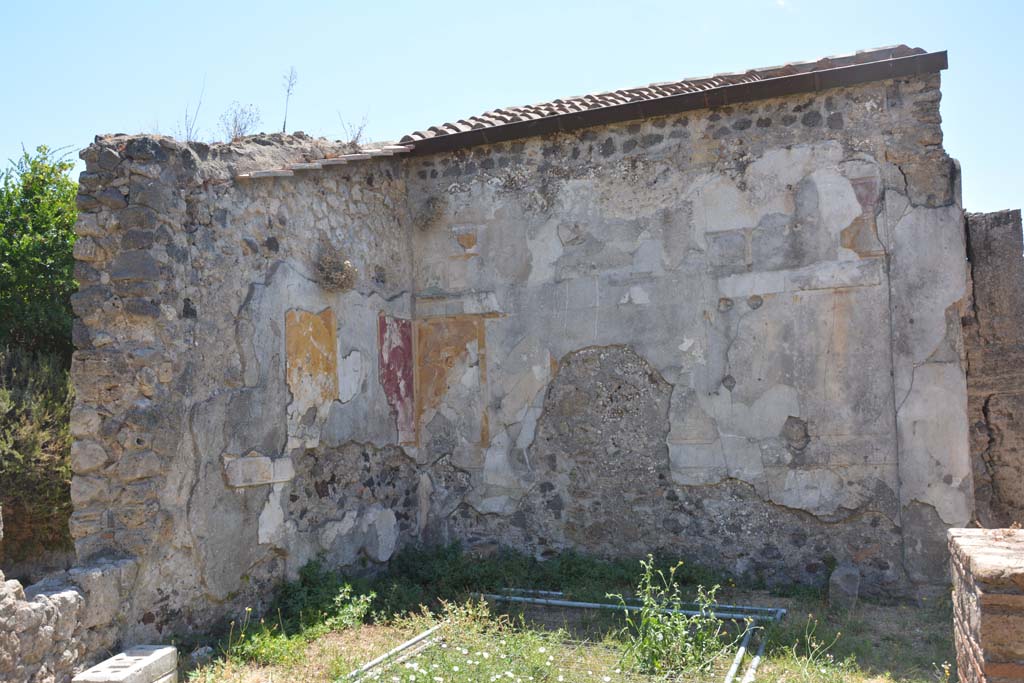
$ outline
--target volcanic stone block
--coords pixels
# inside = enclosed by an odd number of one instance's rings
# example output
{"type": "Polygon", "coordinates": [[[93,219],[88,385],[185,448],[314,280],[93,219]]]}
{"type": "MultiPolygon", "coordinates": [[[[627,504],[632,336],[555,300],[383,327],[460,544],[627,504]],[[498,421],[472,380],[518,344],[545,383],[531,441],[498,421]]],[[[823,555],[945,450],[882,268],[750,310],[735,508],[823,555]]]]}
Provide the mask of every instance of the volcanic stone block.
{"type": "Polygon", "coordinates": [[[844,565],[836,568],[832,573],[829,580],[829,603],[834,609],[849,610],[856,605],[858,597],[861,578],[859,570],[855,566],[844,565]]]}

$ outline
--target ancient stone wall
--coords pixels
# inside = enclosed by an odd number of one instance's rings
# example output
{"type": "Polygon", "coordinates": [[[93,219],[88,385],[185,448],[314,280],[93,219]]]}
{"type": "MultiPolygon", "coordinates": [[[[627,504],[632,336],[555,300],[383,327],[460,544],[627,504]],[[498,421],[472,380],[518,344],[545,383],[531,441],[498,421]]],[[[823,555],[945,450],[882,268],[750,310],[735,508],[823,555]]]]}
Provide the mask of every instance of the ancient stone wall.
{"type": "Polygon", "coordinates": [[[964,683],[1015,683],[1024,680],[1024,641],[1020,638],[1024,624],[1024,531],[1009,529],[951,529],[949,533],[949,550],[953,581],[954,637],[956,646],[958,678],[964,683]]]}
{"type": "Polygon", "coordinates": [[[332,149],[322,141],[278,136],[239,146],[182,145],[166,138],[102,138],[86,150],[76,248],[80,289],[73,302],[79,318],[73,374],[78,396],[73,416],[73,534],[81,561],[98,555],[139,559],[125,638],[135,642],[210,623],[231,609],[264,604],[269,587],[322,551],[340,561],[368,546],[370,556],[386,561],[400,532],[416,522],[394,516],[401,502],[390,487],[382,503],[368,481],[391,468],[387,447],[399,437],[376,372],[381,316],[410,316],[410,256],[404,214],[404,184],[393,161],[362,164],[355,175],[343,169],[281,181],[233,182],[233,176],[250,169],[320,157],[332,149]],[[344,255],[359,268],[353,288],[343,291],[321,284],[323,254],[344,255]],[[358,460],[337,479],[293,481],[329,454],[358,460]],[[300,501],[316,504],[330,491],[329,510],[314,516],[300,501]],[[345,549],[331,546],[341,528],[348,534],[345,549]]]}
{"type": "Polygon", "coordinates": [[[1015,522],[1024,524],[1024,261],[1020,210],[967,215],[968,252],[972,285],[972,304],[964,318],[964,337],[968,361],[968,406],[971,429],[970,438],[978,521],[986,527],[1006,527],[1015,522]]]}
{"type": "Polygon", "coordinates": [[[0,572],[0,680],[13,682],[28,681],[68,681],[74,672],[91,664],[117,643],[125,623],[126,604],[136,568],[134,560],[120,560],[58,573],[25,589],[17,580],[6,580],[0,572]]]}
{"type": "Polygon", "coordinates": [[[151,137],[105,137],[83,152],[76,333],[72,530],[80,560],[129,557],[137,562],[121,634],[127,645],[205,626],[227,613],[264,604],[269,587],[318,555],[361,572],[385,562],[402,544],[417,541],[501,542],[544,556],[568,547],[609,556],[661,551],[772,582],[823,582],[836,561],[860,567],[868,590],[902,592],[945,581],[945,527],[966,524],[973,511],[959,320],[966,291],[965,246],[955,164],[942,151],[937,74],[428,156],[373,158],[276,177],[238,177],[243,173],[323,158],[340,150],[304,136],[271,136],[211,147],[151,137]]]}
{"type": "Polygon", "coordinates": [[[469,476],[468,493],[453,511],[434,516],[454,537],[497,537],[543,555],[570,547],[608,554],[639,554],[655,548],[768,581],[821,582],[836,561],[859,566],[873,590],[944,580],[944,528],[969,520],[972,508],[959,317],[965,294],[964,242],[955,163],[942,152],[937,75],[636,122],[410,160],[409,187],[415,250],[415,325],[454,351],[436,356],[433,342],[417,345],[416,446],[432,461],[450,461],[469,476]]]}

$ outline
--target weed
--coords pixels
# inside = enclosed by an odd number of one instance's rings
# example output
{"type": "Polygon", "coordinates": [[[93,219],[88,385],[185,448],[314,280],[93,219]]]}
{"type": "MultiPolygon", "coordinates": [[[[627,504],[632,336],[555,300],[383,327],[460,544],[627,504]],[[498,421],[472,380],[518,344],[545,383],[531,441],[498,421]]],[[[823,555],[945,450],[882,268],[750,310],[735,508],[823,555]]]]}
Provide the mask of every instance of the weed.
{"type": "Polygon", "coordinates": [[[251,608],[246,608],[244,616],[240,623],[232,622],[221,648],[227,662],[233,659],[264,665],[288,665],[297,661],[309,642],[330,632],[351,628],[360,625],[367,615],[374,597],[374,593],[359,593],[337,573],[325,570],[319,562],[311,562],[302,569],[298,581],[283,584],[268,613],[275,617],[269,624],[265,617],[254,622],[251,608]]]}
{"type": "Polygon", "coordinates": [[[270,613],[278,615],[283,628],[292,632],[327,625],[329,629],[349,627],[361,623],[368,612],[375,596],[373,592],[366,590],[365,585],[356,586],[339,573],[325,568],[320,560],[314,560],[300,570],[298,580],[283,584],[270,607],[270,613]]]}
{"type": "MultiPolygon", "coordinates": [[[[684,671],[709,671],[714,664],[733,644],[721,621],[711,615],[719,585],[706,590],[700,585],[696,591],[700,614],[690,615],[679,613],[685,607],[681,588],[676,578],[676,572],[682,563],[668,569],[668,573],[655,568],[654,558],[649,555],[647,561],[641,561],[642,572],[636,591],[639,610],[627,613],[624,632],[627,642],[622,662],[644,673],[657,674],[684,671]]],[[[611,594],[607,596],[616,599],[626,608],[626,602],[622,595],[611,594]]]]}
{"type": "Polygon", "coordinates": [[[219,119],[219,128],[226,142],[232,142],[254,133],[261,120],[259,109],[254,105],[242,105],[238,101],[234,101],[219,119]]]}
{"type": "Polygon", "coordinates": [[[774,667],[784,667],[787,673],[787,679],[796,683],[843,683],[860,671],[853,654],[839,660],[832,651],[843,633],[837,631],[833,636],[822,638],[817,634],[818,622],[810,613],[802,629],[793,641],[783,644],[776,641],[771,650],[774,660],[774,667]]]}
{"type": "Polygon", "coordinates": [[[300,657],[306,640],[299,635],[288,636],[279,622],[268,626],[263,618],[254,623],[251,619],[251,608],[247,608],[243,620],[238,626],[233,622],[223,649],[225,657],[228,661],[236,659],[261,665],[278,665],[292,663],[300,657]]]}

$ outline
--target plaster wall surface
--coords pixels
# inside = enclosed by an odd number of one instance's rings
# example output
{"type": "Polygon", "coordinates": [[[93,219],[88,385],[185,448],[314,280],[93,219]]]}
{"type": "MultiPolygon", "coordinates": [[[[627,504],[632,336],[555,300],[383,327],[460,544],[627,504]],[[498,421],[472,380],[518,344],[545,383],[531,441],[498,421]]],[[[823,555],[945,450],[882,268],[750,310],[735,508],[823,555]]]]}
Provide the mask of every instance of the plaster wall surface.
{"type": "Polygon", "coordinates": [[[363,165],[354,173],[340,169],[274,183],[235,183],[230,179],[241,170],[325,154],[322,141],[280,136],[263,144],[210,148],[151,138],[104,138],[86,151],[82,188],[102,198],[117,193],[123,200],[99,202],[80,196],[78,275],[82,286],[73,303],[80,318],[73,375],[79,390],[71,428],[75,434],[72,532],[81,561],[104,555],[140,557],[125,637],[134,643],[166,637],[167,631],[200,627],[242,605],[262,606],[271,586],[323,551],[337,561],[353,560],[361,550],[387,558],[406,519],[395,519],[393,495],[382,504],[364,482],[392,468],[398,431],[377,374],[379,316],[411,316],[411,266],[404,207],[404,183],[393,160],[363,165]],[[318,254],[327,247],[343,250],[360,268],[356,286],[345,292],[326,292],[315,279],[318,254]],[[328,454],[348,457],[344,485],[304,478],[328,454]],[[314,516],[294,509],[296,501],[331,496],[329,514],[314,516]],[[347,546],[339,551],[333,542],[343,528],[347,546]]]}
{"type": "Polygon", "coordinates": [[[385,563],[403,544],[434,541],[501,542],[544,557],[563,549],[618,556],[660,551],[770,582],[823,582],[836,561],[859,566],[869,591],[906,593],[946,581],[945,528],[967,524],[973,512],[960,321],[967,280],[957,169],[940,144],[938,75],[932,74],[428,156],[379,158],[281,177],[237,179],[239,173],[324,158],[340,150],[304,136],[273,136],[213,147],[150,137],[106,137],[86,150],[76,251],[81,290],[76,297],[74,534],[79,558],[133,557],[138,563],[122,633],[127,643],[157,640],[264,601],[269,587],[318,555],[361,571],[385,563]],[[359,271],[353,288],[334,293],[317,280],[319,253],[340,249],[359,271]]]}
{"type": "MultiPolygon", "coordinates": [[[[629,123],[409,161],[416,324],[452,330],[477,318],[486,334],[463,336],[467,348],[447,376],[449,394],[416,413],[420,459],[450,458],[470,477],[469,493],[453,513],[436,517],[451,537],[497,537],[543,555],[571,547],[608,555],[637,555],[655,548],[770,581],[821,581],[835,561],[857,564],[875,589],[938,582],[945,578],[944,528],[970,519],[973,510],[959,313],[968,290],[955,163],[940,148],[937,75],[629,123]]],[[[434,377],[438,363],[424,355],[418,364],[434,377]]]]}

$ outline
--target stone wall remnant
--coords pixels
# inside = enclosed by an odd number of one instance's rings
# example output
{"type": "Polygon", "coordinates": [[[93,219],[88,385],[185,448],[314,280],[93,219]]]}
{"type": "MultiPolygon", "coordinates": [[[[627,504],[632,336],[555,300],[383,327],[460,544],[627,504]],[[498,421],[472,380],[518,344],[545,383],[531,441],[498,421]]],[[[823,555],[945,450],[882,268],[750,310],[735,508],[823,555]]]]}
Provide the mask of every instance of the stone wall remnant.
{"type": "Polygon", "coordinates": [[[964,340],[968,362],[968,412],[978,520],[986,527],[1007,527],[1014,523],[1024,523],[1024,255],[1020,210],[967,215],[968,254],[972,283],[972,298],[963,320],[964,340]]]}
{"type": "Polygon", "coordinates": [[[394,156],[388,148],[358,156],[306,136],[269,136],[210,147],[148,136],[103,136],[83,152],[91,192],[117,191],[125,206],[83,199],[76,258],[88,268],[76,298],[75,410],[72,429],[82,455],[75,463],[73,531],[79,558],[132,557],[138,569],[119,631],[124,643],[154,642],[265,603],[268,588],[319,555],[352,571],[373,568],[415,542],[501,543],[543,557],[567,548],[603,555],[669,553],[764,582],[826,584],[831,567],[850,566],[861,578],[860,594],[934,592],[946,582],[945,529],[968,524],[974,511],[960,320],[969,294],[956,165],[941,148],[938,72],[920,74],[436,153],[394,156]],[[323,288],[316,269],[322,243],[339,248],[358,274],[351,289],[323,288]]]}
{"type": "Polygon", "coordinates": [[[1024,680],[1024,641],[1020,638],[1024,629],[1024,531],[1017,529],[950,529],[949,534],[950,561],[953,580],[954,632],[959,680],[965,683],[1014,683],[1024,680]]]}
{"type": "Polygon", "coordinates": [[[117,642],[125,625],[125,606],[136,578],[137,564],[129,559],[115,562],[109,561],[54,574],[42,581],[25,588],[17,580],[6,580],[0,571],[0,679],[7,681],[69,681],[73,673],[89,665],[117,642]]]}

